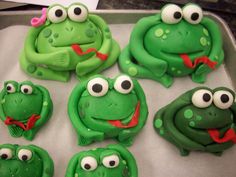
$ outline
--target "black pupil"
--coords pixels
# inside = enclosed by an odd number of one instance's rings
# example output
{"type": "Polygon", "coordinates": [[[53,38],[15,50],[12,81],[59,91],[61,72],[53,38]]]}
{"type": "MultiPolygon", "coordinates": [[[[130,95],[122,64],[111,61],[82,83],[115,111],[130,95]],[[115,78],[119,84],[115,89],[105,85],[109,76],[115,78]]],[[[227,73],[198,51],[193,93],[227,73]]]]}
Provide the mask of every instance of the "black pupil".
{"type": "Polygon", "coordinates": [[[181,13],[179,12],[175,12],[174,15],[175,20],[176,19],[180,19],[181,17],[181,13]]]}
{"type": "Polygon", "coordinates": [[[191,15],[191,19],[194,21],[198,20],[199,16],[199,14],[198,13],[194,13],[191,15]]]}
{"type": "Polygon", "coordinates": [[[110,166],[114,166],[115,165],[115,161],[110,161],[109,164],[110,166]]]}
{"type": "Polygon", "coordinates": [[[128,90],[131,86],[131,85],[130,81],[126,80],[121,83],[121,87],[126,90],[128,90]]]}
{"type": "Polygon", "coordinates": [[[25,161],[29,158],[28,157],[27,155],[23,155],[22,158],[23,161],[25,161]]]}
{"type": "Polygon", "coordinates": [[[229,100],[229,96],[226,94],[222,94],[220,98],[223,103],[227,103],[229,100]]]}
{"type": "Polygon", "coordinates": [[[203,95],[203,100],[206,102],[210,101],[211,97],[210,94],[206,93],[203,95]]]}
{"type": "Polygon", "coordinates": [[[13,88],[11,86],[7,86],[7,90],[9,91],[13,88]]]}
{"type": "Polygon", "coordinates": [[[60,9],[57,9],[55,12],[56,17],[61,17],[63,13],[64,12],[60,9]]]}
{"type": "Polygon", "coordinates": [[[100,84],[95,84],[92,86],[92,90],[96,93],[98,93],[102,91],[102,85],[100,84]]]}
{"type": "Polygon", "coordinates": [[[74,14],[79,15],[81,14],[81,9],[78,7],[77,6],[74,10],[74,14]]]}
{"type": "Polygon", "coordinates": [[[7,159],[8,157],[8,155],[6,154],[2,154],[1,157],[3,159],[7,159]]]}
{"type": "Polygon", "coordinates": [[[23,89],[24,93],[28,93],[29,90],[26,88],[23,89]]]}
{"type": "Polygon", "coordinates": [[[84,167],[84,168],[88,170],[92,167],[88,164],[85,164],[84,167]]]}

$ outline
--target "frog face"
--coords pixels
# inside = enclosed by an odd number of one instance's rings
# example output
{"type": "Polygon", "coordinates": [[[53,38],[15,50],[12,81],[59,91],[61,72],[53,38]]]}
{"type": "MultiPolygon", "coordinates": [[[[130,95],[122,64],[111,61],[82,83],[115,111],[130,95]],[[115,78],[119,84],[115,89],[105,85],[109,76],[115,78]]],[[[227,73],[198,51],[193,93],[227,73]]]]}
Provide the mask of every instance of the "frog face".
{"type": "Polygon", "coordinates": [[[93,22],[89,20],[89,16],[87,7],[79,3],[75,3],[66,8],[57,4],[49,7],[47,13],[47,21],[38,36],[37,43],[37,47],[39,52],[46,53],[50,51],[54,51],[58,49],[69,47],[74,44],[77,44],[81,46],[89,48],[90,47],[97,47],[101,45],[102,40],[102,36],[99,29],[93,22]]]}
{"type": "Polygon", "coordinates": [[[160,58],[167,61],[180,60],[181,54],[186,54],[192,59],[194,59],[203,56],[209,56],[212,47],[211,32],[204,20],[202,9],[198,6],[194,4],[188,4],[182,9],[176,5],[170,4],[164,7],[161,12],[160,17],[160,21],[147,32],[144,40],[147,51],[157,58],[160,58]]]}
{"type": "Polygon", "coordinates": [[[2,104],[2,108],[5,115],[20,121],[25,121],[31,116],[34,114],[40,115],[42,109],[44,96],[40,89],[31,82],[27,81],[20,83],[18,83],[14,81],[9,81],[5,82],[4,87],[2,91],[2,96],[1,100],[2,104]],[[34,106],[31,106],[33,102],[34,106]]]}
{"type": "Polygon", "coordinates": [[[104,127],[115,128],[126,128],[135,127],[138,123],[138,117],[140,110],[140,102],[143,100],[140,100],[138,92],[140,92],[140,88],[138,87],[136,82],[132,81],[130,77],[123,75],[118,77],[114,80],[110,79],[106,79],[102,77],[96,77],[92,79],[87,83],[87,89],[83,92],[78,105],[79,114],[83,122],[89,127],[96,127],[96,129],[106,130],[104,127]]]}
{"type": "Polygon", "coordinates": [[[212,138],[212,131],[220,133],[223,140],[226,135],[228,130],[232,127],[234,127],[234,122],[235,112],[230,108],[234,103],[235,95],[232,91],[226,88],[223,88],[212,90],[206,88],[202,88],[193,91],[190,104],[183,107],[179,110],[177,110],[175,119],[176,127],[184,134],[195,141],[204,145],[207,145],[214,142],[214,138],[212,138]]]}
{"type": "Polygon", "coordinates": [[[32,145],[26,146],[22,146],[7,144],[2,144],[4,145],[0,145],[0,176],[9,177],[15,176],[20,177],[20,176],[29,177],[33,177],[31,176],[38,177],[52,177],[53,175],[53,163],[47,152],[40,148],[32,145]]]}
{"type": "Polygon", "coordinates": [[[73,157],[69,165],[67,170],[66,177],[75,177],[73,176],[80,177],[106,177],[110,176],[121,177],[137,177],[137,169],[135,161],[130,153],[123,147],[119,145],[111,145],[106,148],[98,148],[94,150],[92,150],[81,152],[73,157]]]}

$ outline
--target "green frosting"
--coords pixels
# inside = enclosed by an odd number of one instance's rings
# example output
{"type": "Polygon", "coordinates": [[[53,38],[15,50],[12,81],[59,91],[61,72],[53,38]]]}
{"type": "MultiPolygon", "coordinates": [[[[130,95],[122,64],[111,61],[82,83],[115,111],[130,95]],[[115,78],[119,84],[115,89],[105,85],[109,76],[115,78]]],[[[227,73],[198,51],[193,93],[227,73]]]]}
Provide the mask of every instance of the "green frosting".
{"type": "Polygon", "coordinates": [[[0,118],[5,124],[8,128],[9,132],[12,137],[18,137],[22,136],[28,140],[33,140],[35,135],[44,124],[48,121],[51,116],[53,109],[53,105],[48,90],[42,86],[36,85],[29,81],[26,81],[19,83],[15,81],[5,81],[4,87],[0,93],[0,98],[1,102],[0,107],[0,118]]]}
{"type": "Polygon", "coordinates": [[[53,161],[52,160],[47,152],[39,147],[38,147],[34,145],[23,146],[8,144],[4,144],[0,145],[0,176],[3,177],[53,177],[54,169],[53,161]]]}
{"type": "Polygon", "coordinates": [[[78,134],[79,145],[88,145],[95,141],[101,141],[107,138],[113,138],[126,145],[131,145],[134,137],[144,126],[147,118],[148,112],[145,95],[141,87],[138,82],[125,75],[121,75],[113,79],[106,78],[98,75],[93,77],[86,81],[80,83],[75,87],[70,96],[68,106],[68,113],[74,127],[78,134]]]}
{"type": "Polygon", "coordinates": [[[78,78],[81,79],[87,78],[104,70],[112,66],[116,61],[120,52],[119,44],[111,37],[111,32],[105,21],[97,15],[89,14],[87,7],[79,3],[75,3],[66,8],[57,4],[50,6],[47,10],[47,21],[41,26],[29,28],[30,29],[26,38],[24,47],[20,57],[20,67],[30,76],[40,79],[64,81],[68,81],[70,77],[70,72],[75,71],[78,78]],[[76,45],[82,49],[82,54],[75,51],[72,47],[72,45],[76,45]],[[63,15],[58,17],[56,15],[57,9],[66,15],[63,20],[63,15]],[[105,59],[101,59],[101,55],[106,56],[105,59]],[[77,7],[77,14],[75,14],[75,10],[77,7]],[[31,69],[33,65],[34,69],[31,69]]]}
{"type": "Polygon", "coordinates": [[[225,150],[231,147],[236,141],[236,125],[235,127],[236,120],[235,116],[236,114],[235,93],[231,90],[224,87],[220,87],[213,90],[206,87],[198,87],[188,91],[169,104],[158,111],[155,116],[153,124],[156,131],[159,134],[164,138],[176,146],[180,151],[182,155],[188,155],[190,151],[196,150],[199,151],[204,151],[220,155],[225,150]],[[215,131],[214,135],[209,131],[215,131]]]}
{"type": "Polygon", "coordinates": [[[66,173],[65,177],[102,177],[100,176],[106,177],[110,176],[119,177],[138,177],[138,171],[137,167],[136,162],[132,154],[124,147],[120,145],[109,145],[105,148],[99,148],[91,150],[79,152],[78,154],[74,155],[72,159],[70,160],[66,173]]]}
{"type": "Polygon", "coordinates": [[[194,82],[201,83],[205,82],[207,74],[220,65],[224,58],[224,54],[222,46],[221,32],[216,22],[209,18],[202,16],[202,10],[196,5],[191,3],[187,5],[179,12],[183,14],[181,18],[176,23],[174,18],[172,23],[167,23],[165,18],[173,18],[175,11],[169,10],[167,15],[166,9],[169,5],[165,6],[158,14],[140,19],[134,27],[130,37],[129,43],[120,54],[119,61],[120,69],[125,73],[140,78],[146,78],[158,81],[166,87],[170,87],[173,82],[173,77],[181,77],[191,75],[194,82]],[[187,16],[195,13],[198,13],[199,22],[195,23],[190,21],[192,19],[187,19],[187,16]],[[188,62],[191,65],[184,63],[183,53],[188,57],[188,62]],[[189,14],[184,15],[185,12],[189,8],[189,14]],[[205,58],[204,63],[202,60],[198,61],[199,58],[205,58]],[[213,66],[209,65],[210,61],[215,64],[213,66]],[[199,11],[194,12],[197,7],[199,11]],[[215,56],[219,56],[219,59],[216,59],[215,56]]]}

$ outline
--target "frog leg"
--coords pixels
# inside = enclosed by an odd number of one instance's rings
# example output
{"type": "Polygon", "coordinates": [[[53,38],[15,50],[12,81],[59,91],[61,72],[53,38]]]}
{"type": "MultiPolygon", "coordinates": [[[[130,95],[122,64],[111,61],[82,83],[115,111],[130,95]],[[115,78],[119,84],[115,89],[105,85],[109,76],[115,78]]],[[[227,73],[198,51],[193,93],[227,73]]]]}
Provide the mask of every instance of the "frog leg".
{"type": "Polygon", "coordinates": [[[130,41],[130,50],[135,59],[137,60],[139,64],[147,68],[158,77],[159,77],[163,76],[166,72],[168,65],[167,67],[167,62],[164,61],[155,57],[154,57],[147,52],[145,48],[143,39],[149,29],[154,26],[161,22],[161,17],[159,14],[154,16],[143,18],[137,22],[131,34],[130,41]]]}
{"type": "MultiPolygon", "coordinates": [[[[210,32],[212,39],[212,47],[210,52],[209,59],[211,59],[211,61],[213,61],[217,62],[216,68],[220,66],[224,59],[224,53],[222,45],[222,39],[220,30],[218,26],[214,21],[209,18],[206,17],[202,20],[201,24],[207,28],[210,32]]],[[[201,83],[205,82],[207,74],[212,71],[207,65],[203,65],[199,66],[192,76],[192,80],[195,82],[201,83]]]]}
{"type": "Polygon", "coordinates": [[[48,152],[34,145],[30,145],[30,148],[32,148],[34,152],[40,156],[43,161],[43,164],[42,177],[52,177],[54,173],[54,165],[53,161],[49,155],[48,152]]]}
{"type": "Polygon", "coordinates": [[[144,126],[147,120],[148,114],[148,109],[147,105],[145,101],[145,97],[144,92],[143,92],[141,87],[136,80],[133,80],[134,88],[135,88],[140,91],[135,93],[137,94],[137,98],[139,98],[140,106],[139,119],[138,124],[134,127],[126,129],[121,130],[117,138],[119,142],[129,145],[132,145],[132,143],[134,136],[138,134],[138,133],[144,126]]]}
{"type": "MultiPolygon", "coordinates": [[[[128,74],[131,76],[141,78],[146,78],[154,80],[161,83],[163,85],[168,88],[169,87],[172,85],[173,81],[173,77],[165,73],[161,76],[157,76],[145,66],[141,66],[133,61],[134,59],[130,51],[130,44],[123,49],[123,50],[119,58],[119,66],[123,72],[128,74]]],[[[158,68],[155,69],[158,70],[158,68]]]]}
{"type": "MultiPolygon", "coordinates": [[[[80,145],[87,145],[82,142],[84,142],[83,138],[84,139],[89,140],[100,141],[104,139],[104,133],[102,132],[92,130],[86,127],[81,120],[78,110],[78,101],[80,101],[76,98],[80,97],[84,90],[86,90],[86,85],[85,83],[82,85],[77,85],[76,87],[71,94],[69,98],[68,107],[68,114],[73,126],[76,130],[78,135],[79,141],[79,146],[80,145]],[[82,140],[79,140],[81,139],[82,137],[82,140]],[[80,144],[81,143],[83,143],[84,144],[80,144]]],[[[86,140],[85,142],[87,143],[86,140]]]]}
{"type": "MultiPolygon", "coordinates": [[[[101,46],[98,52],[102,54],[109,55],[111,51],[112,52],[114,52],[110,49],[112,49],[112,46],[113,42],[110,30],[107,25],[105,21],[100,17],[96,15],[89,15],[89,19],[100,29],[103,37],[103,41],[101,46]]],[[[91,72],[96,69],[104,63],[104,61],[99,58],[95,55],[93,57],[88,60],[81,62],[78,63],[76,67],[76,73],[79,77],[82,76],[86,75],[86,74],[91,72]]]]}
{"type": "Polygon", "coordinates": [[[36,65],[43,65],[57,67],[63,68],[67,68],[68,67],[70,63],[70,59],[69,52],[66,50],[62,50],[49,53],[38,53],[36,48],[35,43],[37,40],[37,38],[43,27],[39,27],[35,28],[32,28],[30,29],[26,38],[25,44],[24,47],[25,58],[30,62],[36,65]]]}
{"type": "Polygon", "coordinates": [[[84,80],[92,76],[97,74],[110,67],[115,63],[120,53],[120,48],[118,44],[115,40],[112,40],[112,48],[109,55],[107,59],[102,65],[97,68],[96,68],[90,72],[85,75],[81,76],[78,76],[78,79],[83,80],[84,80]]]}
{"type": "Polygon", "coordinates": [[[20,65],[23,71],[29,75],[35,78],[47,80],[54,80],[61,81],[65,82],[69,80],[70,74],[68,71],[56,71],[49,68],[34,64],[30,62],[26,59],[25,54],[26,53],[22,52],[20,58],[20,65]]]}

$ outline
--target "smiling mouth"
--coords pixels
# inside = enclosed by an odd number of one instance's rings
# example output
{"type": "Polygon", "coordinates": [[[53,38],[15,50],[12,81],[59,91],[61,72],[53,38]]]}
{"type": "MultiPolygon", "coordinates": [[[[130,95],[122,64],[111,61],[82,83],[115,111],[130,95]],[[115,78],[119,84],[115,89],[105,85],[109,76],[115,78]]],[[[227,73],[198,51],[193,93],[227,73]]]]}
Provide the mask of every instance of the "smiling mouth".
{"type": "MultiPolygon", "coordinates": [[[[174,57],[179,56],[182,54],[186,53],[186,52],[170,52],[160,51],[163,53],[167,55],[174,56],[174,57]]],[[[187,52],[187,56],[188,55],[191,55],[204,53],[203,52],[203,50],[195,50],[197,51],[187,52]]]]}
{"type": "MultiPolygon", "coordinates": [[[[115,127],[122,128],[131,128],[137,126],[138,122],[139,124],[140,108],[140,102],[139,100],[136,106],[135,110],[133,114],[124,119],[114,120],[107,120],[108,123],[115,127]]],[[[100,118],[92,117],[95,119],[99,119],[100,118]]]]}

